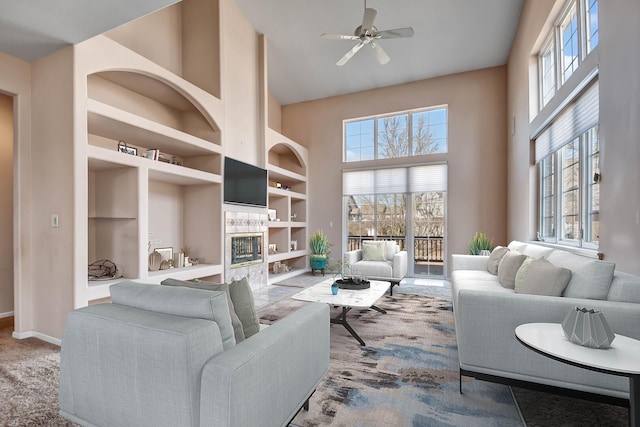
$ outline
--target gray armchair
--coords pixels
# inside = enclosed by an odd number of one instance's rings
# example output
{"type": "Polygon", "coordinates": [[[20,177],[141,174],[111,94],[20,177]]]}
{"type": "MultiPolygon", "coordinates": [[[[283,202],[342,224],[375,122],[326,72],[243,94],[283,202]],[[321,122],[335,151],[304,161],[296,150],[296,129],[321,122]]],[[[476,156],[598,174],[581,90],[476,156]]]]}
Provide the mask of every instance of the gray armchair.
{"type": "Polygon", "coordinates": [[[400,251],[399,247],[395,242],[389,241],[364,241],[362,249],[345,252],[344,260],[348,265],[348,273],[352,275],[366,275],[368,279],[387,281],[391,282],[390,291],[390,295],[392,295],[394,286],[399,285],[400,281],[407,275],[407,251],[400,251]]]}
{"type": "Polygon", "coordinates": [[[286,426],[302,406],[307,406],[309,398],[329,369],[329,314],[327,304],[311,303],[236,345],[225,292],[220,292],[128,282],[111,286],[112,303],[93,305],[69,313],[61,350],[60,401],[61,414],[68,419],[85,426],[286,426]]]}

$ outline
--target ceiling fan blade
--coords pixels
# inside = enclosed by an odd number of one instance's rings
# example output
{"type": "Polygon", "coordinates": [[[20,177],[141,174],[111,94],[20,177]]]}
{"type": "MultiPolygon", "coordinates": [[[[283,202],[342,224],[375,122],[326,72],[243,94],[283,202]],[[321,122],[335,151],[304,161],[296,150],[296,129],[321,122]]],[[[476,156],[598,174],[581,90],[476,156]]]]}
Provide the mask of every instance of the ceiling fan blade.
{"type": "Polygon", "coordinates": [[[384,51],[380,45],[372,41],[370,44],[371,48],[373,49],[376,56],[376,58],[381,65],[387,64],[390,60],[390,58],[386,52],[384,51]]]}
{"type": "Polygon", "coordinates": [[[412,37],[416,31],[411,27],[407,27],[403,28],[399,28],[390,30],[379,31],[375,37],[388,39],[393,38],[399,38],[412,37]]]}
{"type": "Polygon", "coordinates": [[[365,11],[361,28],[361,32],[364,33],[368,31],[371,32],[375,18],[377,14],[377,10],[370,8],[366,8],[365,11]]]}
{"type": "Polygon", "coordinates": [[[323,33],[320,37],[325,39],[342,40],[359,40],[359,37],[352,35],[345,35],[335,34],[323,33]]]}
{"type": "Polygon", "coordinates": [[[364,42],[361,42],[356,45],[343,56],[336,64],[336,65],[341,66],[343,65],[352,57],[364,46],[364,42]]]}

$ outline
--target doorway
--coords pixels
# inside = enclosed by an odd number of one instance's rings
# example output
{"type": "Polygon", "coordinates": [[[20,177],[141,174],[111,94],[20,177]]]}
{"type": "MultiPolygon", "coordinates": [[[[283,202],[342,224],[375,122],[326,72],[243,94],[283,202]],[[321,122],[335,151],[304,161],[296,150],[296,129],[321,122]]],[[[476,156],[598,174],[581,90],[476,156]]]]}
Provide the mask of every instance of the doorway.
{"type": "Polygon", "coordinates": [[[0,92],[0,318],[10,317],[14,315],[14,250],[13,227],[13,205],[14,133],[14,114],[13,110],[14,104],[13,97],[0,92]]]}

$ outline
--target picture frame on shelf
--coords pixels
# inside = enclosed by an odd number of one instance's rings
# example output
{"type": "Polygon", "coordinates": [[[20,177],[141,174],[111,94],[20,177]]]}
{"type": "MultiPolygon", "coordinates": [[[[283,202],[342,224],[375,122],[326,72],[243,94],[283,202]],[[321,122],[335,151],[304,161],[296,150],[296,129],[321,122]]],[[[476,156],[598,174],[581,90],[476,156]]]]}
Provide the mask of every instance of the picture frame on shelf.
{"type": "Polygon", "coordinates": [[[276,209],[268,209],[268,220],[271,221],[276,221],[277,217],[277,213],[276,209]]]}
{"type": "Polygon", "coordinates": [[[170,262],[168,261],[173,260],[173,248],[171,247],[166,247],[162,248],[156,248],[155,251],[159,253],[162,257],[162,260],[165,261],[170,262]]]}
{"type": "Polygon", "coordinates": [[[132,155],[137,156],[138,152],[137,148],[128,146],[125,141],[120,141],[118,142],[117,151],[120,152],[132,155]]]}

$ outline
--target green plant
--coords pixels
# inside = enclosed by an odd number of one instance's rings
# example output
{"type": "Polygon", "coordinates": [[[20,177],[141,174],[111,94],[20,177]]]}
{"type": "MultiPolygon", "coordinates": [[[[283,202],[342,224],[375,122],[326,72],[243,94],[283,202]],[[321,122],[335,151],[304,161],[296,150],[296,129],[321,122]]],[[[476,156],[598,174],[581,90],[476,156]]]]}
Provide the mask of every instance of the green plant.
{"type": "Polygon", "coordinates": [[[333,275],[333,281],[335,282],[338,275],[340,275],[340,278],[344,280],[346,275],[350,272],[351,264],[347,260],[346,255],[344,258],[337,262],[327,267],[328,272],[333,275]]]}
{"type": "Polygon", "coordinates": [[[493,244],[492,239],[488,238],[483,232],[476,232],[469,244],[469,250],[470,254],[475,255],[480,255],[481,251],[486,250],[491,251],[493,244]]]}
{"type": "Polygon", "coordinates": [[[312,255],[328,255],[330,251],[330,244],[326,235],[322,231],[318,229],[310,236],[309,241],[309,247],[312,255]]]}

